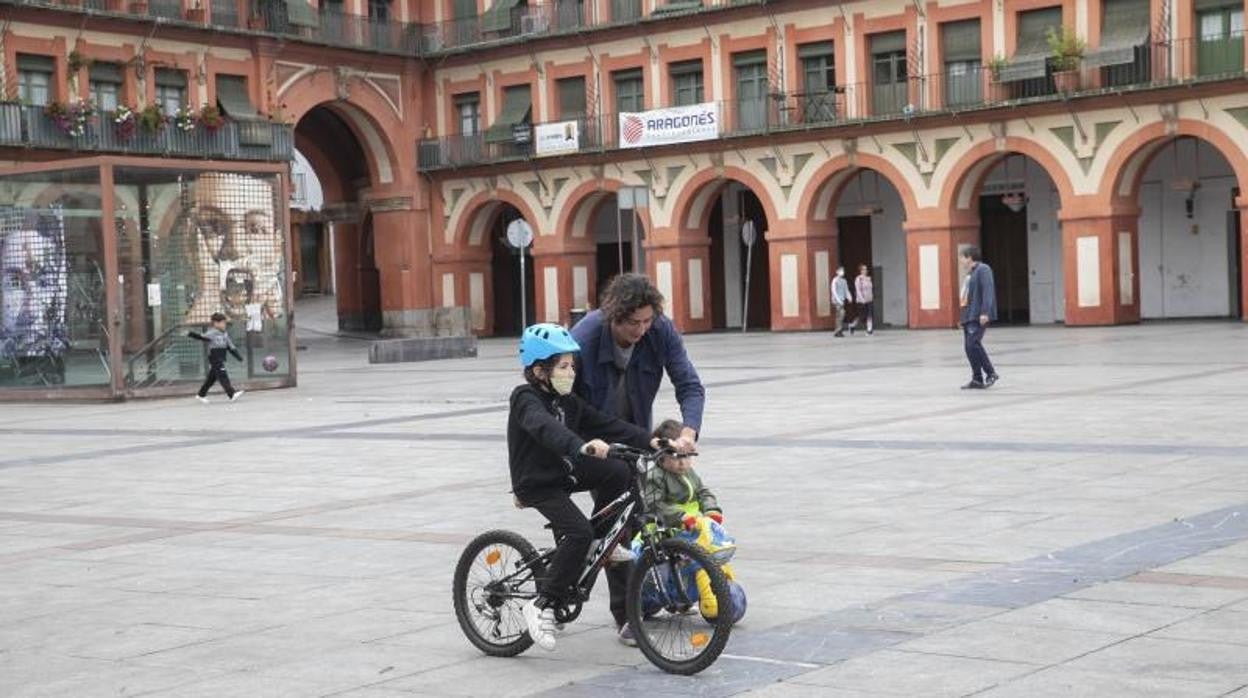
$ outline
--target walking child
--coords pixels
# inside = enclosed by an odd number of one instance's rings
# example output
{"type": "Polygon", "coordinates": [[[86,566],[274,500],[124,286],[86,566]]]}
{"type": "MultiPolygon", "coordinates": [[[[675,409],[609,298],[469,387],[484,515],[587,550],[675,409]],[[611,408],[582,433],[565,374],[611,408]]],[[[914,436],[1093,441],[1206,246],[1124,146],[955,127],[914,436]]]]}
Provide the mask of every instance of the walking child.
{"type": "Polygon", "coordinates": [[[212,327],[202,334],[194,331],[187,332],[187,337],[207,343],[209,352],[209,367],[205,380],[197,394],[197,400],[208,405],[207,393],[214,383],[219,382],[232,403],[242,396],[243,391],[235,391],[230,381],[225,364],[227,351],[240,362],[244,359],[235,346],[226,330],[227,317],[223,314],[217,311],[211,317],[212,327]]]}

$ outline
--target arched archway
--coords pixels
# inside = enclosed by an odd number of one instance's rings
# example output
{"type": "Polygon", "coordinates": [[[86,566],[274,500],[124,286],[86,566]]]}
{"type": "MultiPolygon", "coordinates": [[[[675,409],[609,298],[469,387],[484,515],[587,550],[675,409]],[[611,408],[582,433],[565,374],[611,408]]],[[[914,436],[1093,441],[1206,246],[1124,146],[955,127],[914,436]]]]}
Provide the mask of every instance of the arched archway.
{"type": "MultiPolygon", "coordinates": [[[[770,329],[772,320],[770,270],[767,233],[773,220],[769,215],[770,204],[746,178],[710,179],[691,188],[683,205],[677,208],[679,222],[684,234],[692,238],[704,236],[709,243],[707,274],[710,292],[709,312],[711,329],[741,328],[770,329]],[[743,237],[748,225],[753,231],[752,246],[743,237]]],[[[689,280],[691,295],[699,292],[702,287],[701,279],[689,280]]],[[[690,308],[701,306],[702,298],[690,298],[690,308]]]]}
{"type": "Polygon", "coordinates": [[[1248,157],[1220,131],[1205,123],[1180,122],[1170,134],[1147,128],[1127,139],[1111,158],[1101,192],[1124,221],[1120,238],[1124,292],[1131,292],[1131,300],[1138,303],[1138,319],[1168,319],[1222,317],[1244,317],[1248,289],[1244,282],[1246,240],[1240,214],[1248,157]]]}
{"type": "Polygon", "coordinates": [[[313,226],[302,226],[292,230],[292,239],[304,265],[310,264],[307,258],[315,250],[318,261],[324,254],[331,257],[339,330],[380,332],[382,325],[380,274],[376,259],[371,217],[365,215],[361,194],[373,182],[365,149],[337,110],[327,106],[317,106],[307,111],[296,125],[295,136],[296,147],[309,163],[323,191],[322,214],[313,226]],[[305,247],[304,235],[315,235],[330,249],[305,247]]]}
{"type": "Polygon", "coordinates": [[[535,304],[536,293],[535,284],[536,273],[532,245],[520,250],[511,245],[507,238],[508,227],[513,221],[522,220],[528,223],[536,236],[537,230],[533,217],[511,193],[500,191],[469,204],[455,238],[460,254],[477,272],[469,272],[469,306],[474,316],[474,329],[486,336],[518,336],[525,326],[536,321],[538,314],[535,304]],[[520,268],[523,255],[523,277],[520,268]]]}
{"type": "Polygon", "coordinates": [[[593,261],[592,278],[588,279],[584,289],[579,287],[580,280],[574,280],[572,306],[579,308],[594,305],[602,289],[613,277],[622,272],[643,271],[647,268],[645,246],[649,224],[649,187],[626,185],[614,180],[599,180],[585,183],[572,192],[556,226],[557,233],[562,236],[565,248],[592,251],[593,261]]]}
{"type": "MultiPolygon", "coordinates": [[[[853,166],[844,160],[828,168],[804,202],[800,214],[808,234],[828,239],[827,249],[815,253],[816,316],[831,318],[829,285],[837,267],[843,266],[851,289],[861,266],[866,265],[871,274],[874,293],[873,318],[876,324],[905,325],[908,306],[906,246],[904,224],[913,199],[899,173],[881,161],[869,160],[853,166]]],[[[865,320],[856,316],[862,308],[849,308],[851,318],[865,320]]]]}
{"type": "Polygon", "coordinates": [[[1067,262],[1059,214],[1064,201],[1073,198],[1070,182],[1061,164],[1039,144],[1022,139],[1007,139],[1005,149],[999,149],[996,143],[987,143],[973,149],[955,164],[941,198],[942,205],[958,225],[973,231],[986,263],[992,267],[996,283],[998,323],[1051,323],[1065,320],[1067,262]]]}

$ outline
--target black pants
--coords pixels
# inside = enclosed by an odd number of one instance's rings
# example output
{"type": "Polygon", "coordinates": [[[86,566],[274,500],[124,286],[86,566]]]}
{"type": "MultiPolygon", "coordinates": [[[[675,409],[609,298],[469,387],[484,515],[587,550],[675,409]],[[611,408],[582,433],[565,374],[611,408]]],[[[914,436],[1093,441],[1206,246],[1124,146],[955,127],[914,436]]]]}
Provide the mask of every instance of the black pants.
{"type": "Polygon", "coordinates": [[[205,380],[197,394],[201,397],[205,397],[214,383],[219,382],[229,398],[234,396],[235,391],[230,381],[224,362],[220,363],[211,363],[205,380]]]}
{"type": "MultiPolygon", "coordinates": [[[[536,509],[551,523],[556,539],[562,538],[552,558],[544,592],[547,597],[560,602],[564,600],[576,582],[595,536],[589,520],[568,494],[560,494],[536,501],[524,501],[526,505],[536,509]]],[[[577,458],[573,473],[577,481],[574,492],[591,491],[595,512],[631,488],[632,480],[628,465],[620,461],[577,458]]],[[[626,623],[625,602],[629,569],[625,564],[606,567],[611,611],[618,627],[626,623]]]]}
{"type": "Polygon", "coordinates": [[[987,328],[978,321],[974,321],[963,324],[965,352],[971,368],[973,381],[983,382],[985,378],[996,374],[995,370],[982,343],[983,338],[987,328]]]}

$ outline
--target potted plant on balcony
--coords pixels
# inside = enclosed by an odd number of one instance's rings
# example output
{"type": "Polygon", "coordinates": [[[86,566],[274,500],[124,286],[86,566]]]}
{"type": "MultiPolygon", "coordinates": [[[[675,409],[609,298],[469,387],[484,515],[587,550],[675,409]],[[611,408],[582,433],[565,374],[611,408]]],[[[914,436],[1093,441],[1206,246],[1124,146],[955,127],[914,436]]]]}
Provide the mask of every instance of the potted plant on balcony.
{"type": "Polygon", "coordinates": [[[201,110],[199,116],[199,122],[209,133],[214,132],[221,128],[225,123],[225,117],[217,106],[213,105],[205,105],[201,110]]]}
{"type": "Polygon", "coordinates": [[[1079,70],[1086,46],[1085,42],[1072,30],[1063,26],[1059,32],[1050,27],[1046,37],[1050,52],[1055,87],[1059,92],[1066,93],[1079,90],[1079,70]]]}
{"type": "Polygon", "coordinates": [[[72,50],[67,57],[67,65],[68,71],[71,76],[77,73],[82,69],[90,67],[93,61],[91,59],[84,56],[77,50],[72,50]]]}
{"type": "Polygon", "coordinates": [[[128,141],[134,134],[138,126],[138,118],[134,110],[127,106],[121,105],[113,112],[112,120],[114,132],[120,141],[128,141]]]}
{"type": "Polygon", "coordinates": [[[132,0],[129,5],[130,13],[138,15],[144,15],[148,14],[149,5],[147,0],[132,0]]]}
{"type": "Polygon", "coordinates": [[[248,29],[255,31],[263,31],[265,28],[265,24],[263,16],[254,8],[252,13],[248,19],[248,29]]]}
{"type": "Polygon", "coordinates": [[[206,16],[205,10],[201,3],[197,0],[195,0],[190,7],[185,10],[186,20],[193,23],[204,23],[206,16]]]}
{"type": "Polygon", "coordinates": [[[1008,84],[1002,81],[1002,73],[1009,65],[1008,60],[1001,54],[997,54],[989,61],[987,66],[990,78],[989,85],[989,93],[988,98],[990,103],[995,103],[1007,101],[1009,95],[1008,84]]]}
{"type": "Polygon", "coordinates": [[[167,117],[159,105],[153,103],[145,106],[139,114],[138,119],[140,125],[146,133],[154,135],[159,134],[163,129],[167,122],[167,117]]]}
{"type": "Polygon", "coordinates": [[[198,120],[198,116],[195,110],[188,105],[184,105],[175,112],[173,119],[175,127],[180,133],[189,133],[195,130],[198,120]]]}
{"type": "Polygon", "coordinates": [[[83,137],[86,133],[87,127],[94,113],[94,106],[88,101],[76,100],[67,103],[55,102],[49,103],[44,110],[45,116],[52,121],[53,125],[64,134],[74,138],[83,137]]]}

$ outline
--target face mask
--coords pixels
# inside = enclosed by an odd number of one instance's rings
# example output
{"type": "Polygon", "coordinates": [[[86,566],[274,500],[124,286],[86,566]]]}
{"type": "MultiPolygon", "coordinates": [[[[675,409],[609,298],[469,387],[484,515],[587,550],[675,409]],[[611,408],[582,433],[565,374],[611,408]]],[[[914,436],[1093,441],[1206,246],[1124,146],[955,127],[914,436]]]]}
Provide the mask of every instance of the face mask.
{"type": "Polygon", "coordinates": [[[572,392],[575,376],[567,374],[555,374],[550,377],[550,384],[553,390],[558,394],[562,396],[568,395],[572,392]]]}

